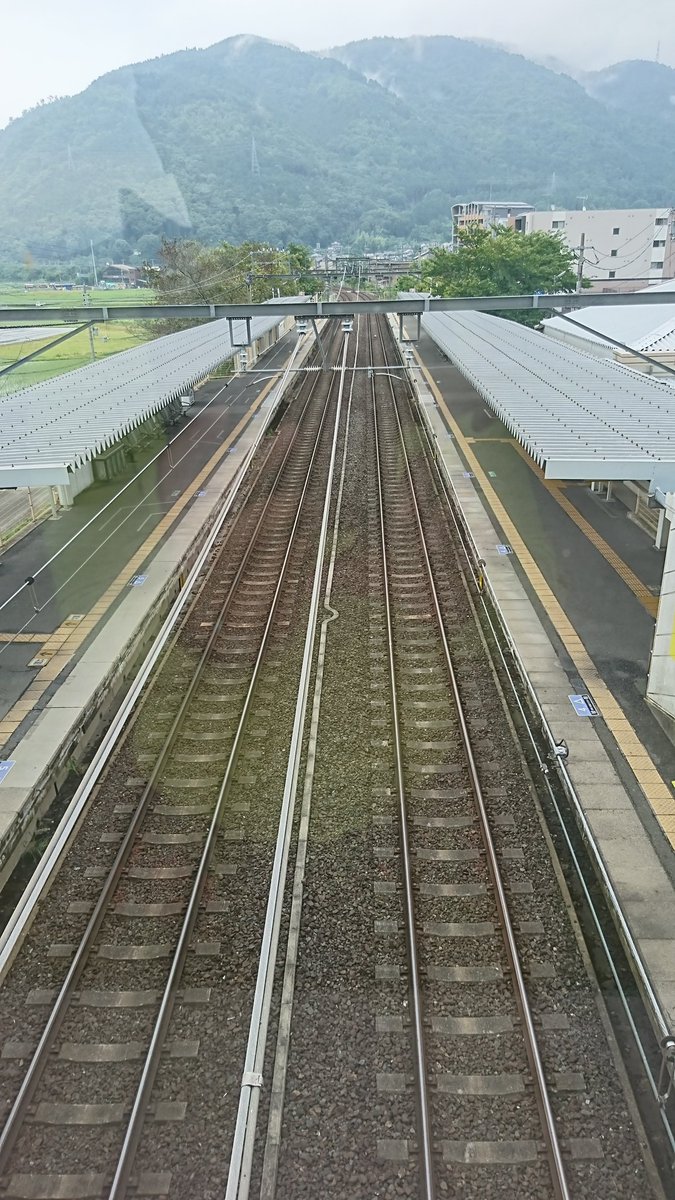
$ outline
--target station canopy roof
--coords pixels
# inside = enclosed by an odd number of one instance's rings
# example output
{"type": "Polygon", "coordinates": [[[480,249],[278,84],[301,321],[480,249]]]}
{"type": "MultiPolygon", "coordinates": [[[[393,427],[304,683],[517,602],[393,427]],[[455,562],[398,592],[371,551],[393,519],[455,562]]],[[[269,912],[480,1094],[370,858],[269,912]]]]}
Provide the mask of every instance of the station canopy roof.
{"type": "Polygon", "coordinates": [[[650,306],[632,305],[577,309],[572,315],[575,320],[590,328],[582,329],[556,316],[542,321],[548,335],[573,339],[577,344],[584,340],[612,347],[611,343],[604,340],[607,336],[645,354],[675,353],[675,279],[671,279],[641,291],[652,293],[663,293],[664,305],[650,306]]]}
{"type": "Polygon", "coordinates": [[[422,326],[550,478],[573,480],[644,480],[660,491],[675,491],[675,391],[666,384],[612,361],[588,355],[518,323],[478,312],[451,314],[432,313],[422,317],[422,326]]]}
{"type": "Polygon", "coordinates": [[[53,339],[73,332],[75,326],[60,326],[56,328],[52,326],[14,326],[12,327],[0,327],[0,346],[4,345],[17,344],[53,339]]]}
{"type": "MultiPolygon", "coordinates": [[[[0,398],[0,488],[44,484],[68,484],[69,473],[86,463],[203,379],[221,363],[238,352],[231,342],[229,320],[220,319],[160,338],[0,398]]],[[[253,341],[282,322],[283,316],[271,315],[251,319],[251,337],[253,341]]],[[[245,322],[235,324],[235,342],[241,330],[245,341],[245,322]]]]}

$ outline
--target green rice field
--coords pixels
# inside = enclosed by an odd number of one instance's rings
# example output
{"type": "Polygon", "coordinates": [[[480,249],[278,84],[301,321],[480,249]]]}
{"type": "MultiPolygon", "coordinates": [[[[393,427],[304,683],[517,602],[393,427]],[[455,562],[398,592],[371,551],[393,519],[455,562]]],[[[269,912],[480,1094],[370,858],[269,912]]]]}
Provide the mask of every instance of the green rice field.
{"type": "MultiPolygon", "coordinates": [[[[85,365],[92,361],[91,340],[86,329],[0,378],[0,396],[85,365]]],[[[35,306],[35,323],[40,324],[40,311],[42,307],[61,307],[82,306],[82,290],[65,291],[46,288],[25,290],[23,285],[6,285],[0,285],[0,306],[35,306]]],[[[98,324],[93,339],[94,353],[96,360],[133,347],[148,339],[151,330],[140,322],[113,321],[98,324]]],[[[88,298],[92,305],[107,303],[113,305],[152,303],[155,295],[150,289],[88,289],[88,298]]],[[[54,325],[52,334],[42,342],[16,342],[9,345],[0,345],[0,370],[46,345],[59,335],[59,325],[54,325]]],[[[0,312],[0,325],[5,326],[13,324],[9,315],[0,312]]]]}

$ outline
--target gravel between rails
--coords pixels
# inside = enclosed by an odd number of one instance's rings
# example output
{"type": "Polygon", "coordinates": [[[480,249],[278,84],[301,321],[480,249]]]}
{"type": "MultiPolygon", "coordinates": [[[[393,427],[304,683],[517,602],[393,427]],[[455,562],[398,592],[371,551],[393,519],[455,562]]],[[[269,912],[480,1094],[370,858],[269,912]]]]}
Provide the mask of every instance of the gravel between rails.
{"type": "MultiPolygon", "coordinates": [[[[390,748],[391,716],[383,655],[382,598],[369,398],[365,384],[357,386],[332,603],[340,615],[329,631],[293,1019],[276,1195],[282,1200],[301,1197],[397,1197],[418,1195],[416,1125],[399,878],[398,841],[390,748]]],[[[603,1195],[629,1200],[653,1194],[599,1014],[597,987],[587,974],[543,834],[531,783],[516,746],[453,554],[447,525],[412,420],[405,418],[406,439],[451,646],[486,795],[493,837],[507,878],[509,903],[574,1200],[603,1195]]],[[[498,935],[449,937],[420,932],[438,1193],[454,1197],[548,1199],[552,1188],[545,1158],[512,1166],[452,1161],[456,1154],[445,1142],[541,1138],[515,1004],[498,935]],[[497,1097],[452,1094],[450,1077],[482,1073],[520,1075],[523,1089],[497,1097]],[[513,1017],[514,1030],[496,1035],[452,1038],[433,1028],[450,1019],[491,1014],[513,1017]],[[452,982],[442,976],[456,966],[489,967],[500,965],[501,978],[452,982]]],[[[415,744],[406,762],[418,764],[407,793],[414,830],[416,902],[420,931],[440,922],[493,922],[497,920],[490,892],[449,897],[433,894],[440,884],[485,885],[485,867],[475,824],[447,828],[449,818],[467,815],[466,782],[462,770],[425,771],[445,761],[451,767],[455,732],[444,684],[427,674],[429,647],[424,622],[414,622],[416,633],[398,644],[399,687],[405,688],[404,737],[415,744]],[[447,852],[468,852],[463,861],[442,861],[447,852]]],[[[258,1195],[266,1129],[263,1099],[252,1193],[258,1195]]],[[[272,1046],[265,1077],[271,1079],[272,1046]]]]}

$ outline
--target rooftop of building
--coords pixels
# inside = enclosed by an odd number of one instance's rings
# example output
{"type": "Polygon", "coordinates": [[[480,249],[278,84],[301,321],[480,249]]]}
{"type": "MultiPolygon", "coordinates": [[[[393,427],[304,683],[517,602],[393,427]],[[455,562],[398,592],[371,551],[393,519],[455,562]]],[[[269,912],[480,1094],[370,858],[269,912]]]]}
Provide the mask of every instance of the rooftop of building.
{"type": "Polygon", "coordinates": [[[631,349],[644,353],[661,353],[675,351],[675,279],[670,279],[640,291],[654,293],[664,292],[664,305],[652,306],[629,305],[601,308],[585,308],[576,310],[573,320],[589,328],[581,329],[558,316],[546,319],[542,323],[549,334],[570,334],[573,330],[575,338],[611,346],[610,338],[623,343],[631,349]]]}

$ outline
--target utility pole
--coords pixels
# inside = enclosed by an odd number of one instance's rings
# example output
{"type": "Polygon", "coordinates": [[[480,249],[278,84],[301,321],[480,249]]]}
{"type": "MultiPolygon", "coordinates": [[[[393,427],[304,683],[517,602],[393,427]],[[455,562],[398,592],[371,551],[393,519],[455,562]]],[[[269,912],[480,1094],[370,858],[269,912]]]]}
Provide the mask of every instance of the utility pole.
{"type": "Polygon", "coordinates": [[[90,239],[90,243],[91,255],[93,270],[94,286],[98,288],[98,280],[94,252],[93,244],[93,240],[90,239]]]}
{"type": "Polygon", "coordinates": [[[260,167],[257,154],[255,138],[252,134],[251,143],[251,172],[252,176],[260,176],[260,167]]]}
{"type": "MultiPolygon", "coordinates": [[[[88,330],[91,358],[93,362],[96,359],[92,324],[89,323],[88,330]]],[[[83,306],[88,307],[90,303],[90,297],[85,284],[83,291],[83,306]]]]}
{"type": "Polygon", "coordinates": [[[577,272],[576,293],[580,293],[582,289],[583,281],[584,254],[585,248],[585,232],[582,230],[580,237],[579,255],[577,267],[577,272]]]}

